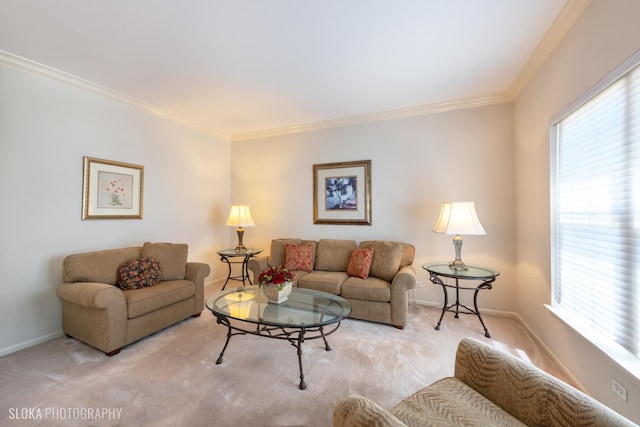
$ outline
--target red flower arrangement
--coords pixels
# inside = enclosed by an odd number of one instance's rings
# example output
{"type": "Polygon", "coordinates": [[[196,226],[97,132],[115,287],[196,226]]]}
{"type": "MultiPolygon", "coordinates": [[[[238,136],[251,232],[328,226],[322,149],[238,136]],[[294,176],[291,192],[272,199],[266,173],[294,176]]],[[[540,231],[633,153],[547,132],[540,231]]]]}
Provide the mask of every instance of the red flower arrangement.
{"type": "Polygon", "coordinates": [[[294,280],[294,275],[287,269],[281,266],[276,267],[270,267],[266,270],[262,271],[261,272],[258,278],[258,286],[267,285],[265,284],[272,283],[278,285],[278,290],[282,290],[283,287],[286,282],[290,282],[294,280]]]}

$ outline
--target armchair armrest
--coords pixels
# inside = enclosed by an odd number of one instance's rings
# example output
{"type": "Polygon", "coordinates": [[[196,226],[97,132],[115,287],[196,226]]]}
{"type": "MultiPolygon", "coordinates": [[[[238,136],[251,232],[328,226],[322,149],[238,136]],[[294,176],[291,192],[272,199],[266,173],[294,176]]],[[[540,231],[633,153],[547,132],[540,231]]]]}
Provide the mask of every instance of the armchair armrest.
{"type": "Polygon", "coordinates": [[[374,402],[362,396],[353,395],[345,398],[339,401],[334,409],[333,416],[333,427],[351,427],[356,426],[379,427],[406,427],[406,425],[392,414],[374,402]]]}
{"type": "Polygon", "coordinates": [[[89,282],[67,282],[59,286],[56,290],[57,295],[64,301],[90,308],[95,308],[121,310],[126,313],[126,300],[122,290],[115,286],[109,284],[89,282]]]}

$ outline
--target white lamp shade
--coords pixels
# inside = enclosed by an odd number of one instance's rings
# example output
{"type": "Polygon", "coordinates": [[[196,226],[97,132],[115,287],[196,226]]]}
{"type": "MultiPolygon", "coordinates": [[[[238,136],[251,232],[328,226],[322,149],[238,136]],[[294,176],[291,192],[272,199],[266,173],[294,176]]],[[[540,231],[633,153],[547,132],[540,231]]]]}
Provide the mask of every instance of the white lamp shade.
{"type": "Polygon", "coordinates": [[[249,206],[243,205],[233,205],[231,208],[228,219],[227,218],[226,226],[247,227],[251,227],[255,226],[254,222],[251,215],[249,206]]]}
{"type": "Polygon", "coordinates": [[[486,232],[480,222],[477,215],[474,202],[442,202],[440,215],[432,231],[436,233],[440,233],[450,235],[484,235],[486,232]]]}

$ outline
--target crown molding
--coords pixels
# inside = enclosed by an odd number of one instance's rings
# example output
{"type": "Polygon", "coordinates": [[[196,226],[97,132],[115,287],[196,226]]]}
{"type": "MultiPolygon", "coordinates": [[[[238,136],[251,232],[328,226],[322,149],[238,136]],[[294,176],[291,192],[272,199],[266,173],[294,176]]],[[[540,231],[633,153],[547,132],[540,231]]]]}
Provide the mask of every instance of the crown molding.
{"type": "Polygon", "coordinates": [[[128,104],[154,115],[187,127],[204,132],[217,138],[229,141],[238,141],[255,139],[334,128],[427,115],[443,112],[506,103],[515,101],[560,42],[590,4],[592,0],[568,0],[564,7],[507,92],[484,97],[472,98],[432,104],[336,119],[294,125],[229,135],[203,126],[173,115],[145,102],[53,68],[4,51],[0,50],[0,65],[4,65],[67,84],[121,102],[128,104]]]}
{"type": "Polygon", "coordinates": [[[549,29],[515,80],[508,92],[510,98],[515,101],[524,90],[534,76],[556,48],[561,41],[573,26],[590,4],[592,0],[568,0],[558,16],[549,29]]]}
{"type": "Polygon", "coordinates": [[[56,69],[19,56],[0,50],[0,64],[46,78],[60,82],[91,92],[95,94],[128,104],[154,115],[192,129],[204,132],[215,137],[230,141],[230,136],[221,132],[216,131],[176,116],[166,112],[157,107],[137,99],[56,69]]]}
{"type": "Polygon", "coordinates": [[[447,102],[423,105],[419,106],[343,118],[338,119],[314,122],[275,128],[243,133],[231,134],[231,142],[264,138],[276,136],[350,126],[369,123],[400,119],[432,114],[449,111],[480,107],[510,102],[511,100],[508,93],[494,95],[485,97],[472,98],[447,102]]]}
{"type": "Polygon", "coordinates": [[[263,138],[340,127],[418,116],[469,108],[473,108],[515,101],[529,83],[533,77],[587,8],[592,0],[567,0],[567,2],[507,92],[486,97],[474,98],[420,106],[346,118],[316,122],[269,129],[251,132],[232,134],[231,141],[238,141],[263,138]]]}

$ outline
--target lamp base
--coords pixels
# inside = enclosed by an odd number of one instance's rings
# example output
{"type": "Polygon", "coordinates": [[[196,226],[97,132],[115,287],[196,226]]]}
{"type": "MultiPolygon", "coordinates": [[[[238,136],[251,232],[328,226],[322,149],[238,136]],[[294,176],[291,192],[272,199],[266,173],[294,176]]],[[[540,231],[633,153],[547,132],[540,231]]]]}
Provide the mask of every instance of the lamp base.
{"type": "Polygon", "coordinates": [[[462,260],[458,259],[454,260],[449,263],[449,268],[453,271],[467,271],[468,269],[462,260]]]}
{"type": "Polygon", "coordinates": [[[455,256],[456,256],[455,260],[451,261],[449,265],[449,268],[454,271],[467,271],[468,269],[464,263],[461,259],[461,249],[463,241],[462,237],[459,235],[455,235],[453,241],[455,252],[455,256]]]}
{"type": "Polygon", "coordinates": [[[235,248],[235,252],[238,253],[243,253],[247,251],[247,248],[244,246],[243,241],[243,237],[244,231],[242,227],[238,227],[237,231],[238,239],[238,244],[235,248]]]}

